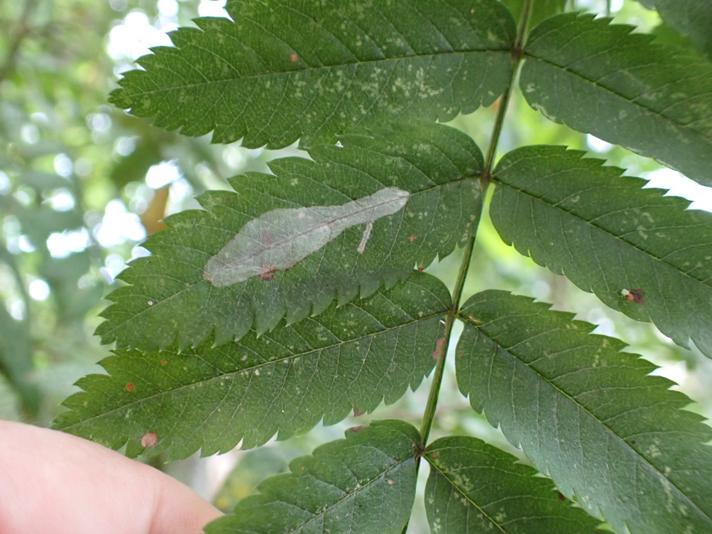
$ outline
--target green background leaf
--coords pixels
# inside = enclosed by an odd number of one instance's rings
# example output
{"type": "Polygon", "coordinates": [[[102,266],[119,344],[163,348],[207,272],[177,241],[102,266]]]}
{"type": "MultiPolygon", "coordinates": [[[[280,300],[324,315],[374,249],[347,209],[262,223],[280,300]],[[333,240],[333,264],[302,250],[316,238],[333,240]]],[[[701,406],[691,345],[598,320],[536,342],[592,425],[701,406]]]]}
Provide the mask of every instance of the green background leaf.
{"type": "Polygon", "coordinates": [[[381,421],[362,429],[347,431],[346,439],[326,444],[316,449],[312,456],[295,459],[290,464],[291,473],[270,478],[259,486],[260,494],[240,501],[231,515],[218,519],[205,529],[208,534],[251,532],[269,534],[277,532],[329,533],[356,532],[366,534],[400,534],[410,515],[415,493],[416,475],[415,455],[420,439],[416,430],[408,424],[398,421],[381,421]]]}
{"type": "Polygon", "coordinates": [[[520,446],[540,471],[551,476],[563,494],[572,497],[593,514],[602,514],[615,530],[646,533],[705,532],[712,529],[712,447],[706,444],[712,437],[712,429],[702,423],[702,417],[682,409],[691,402],[684,394],[668,389],[675,384],[661,377],[647,376],[657,368],[634,354],[622,352],[626,345],[613,338],[590,334],[595,325],[573,320],[571,314],[550,311],[548,305],[492,289],[471,297],[462,309],[462,320],[467,322],[456,352],[458,385],[477,411],[483,411],[492,424],[500,426],[510,441],[520,446]]]}
{"type": "Polygon", "coordinates": [[[342,420],[352,411],[371,412],[384,400],[388,405],[399,399],[409,387],[415,389],[434,366],[433,353],[443,328],[442,321],[452,304],[447,288],[431,275],[416,273],[405,282],[365,300],[357,301],[338,308],[334,305],[320,315],[257,337],[251,332],[240,341],[214,348],[202,347],[179,354],[174,352],[146,353],[123,350],[101,362],[110,375],[89,375],[78,382],[83,391],[64,401],[69,410],[57,419],[55,427],[119,448],[128,441],[127,453],[132,456],[142,452],[141,439],[148,432],[152,432],[159,438],[153,450],[168,459],[184,458],[201,448],[204,455],[229,451],[242,440],[242,448],[264,444],[277,432],[280,440],[308,430],[322,420],[328,425],[342,420]]]}
{"type": "Polygon", "coordinates": [[[430,466],[430,473],[425,492],[425,502],[432,533],[470,533],[499,532],[529,534],[580,534],[593,532],[599,522],[586,514],[582,509],[573,507],[559,496],[550,480],[536,476],[536,471],[529,466],[519,463],[515,457],[478,439],[469,437],[446,437],[438,440],[428,446],[424,455],[430,466]]]}
{"type": "MultiPolygon", "coordinates": [[[[532,27],[544,20],[550,17],[564,12],[567,0],[535,0],[533,3],[530,25],[532,27]]],[[[521,16],[524,4],[524,0],[503,0],[503,2],[509,9],[515,20],[519,20],[521,16]]]]}
{"type": "Polygon", "coordinates": [[[705,0],[651,0],[643,3],[650,7],[654,7],[666,23],[690,40],[700,50],[712,58],[712,2],[705,0]]]}
{"type": "Polygon", "coordinates": [[[299,2],[247,0],[228,4],[228,11],[235,22],[219,18],[196,18],[197,28],[182,28],[170,34],[174,47],[158,47],[137,62],[145,69],[126,72],[111,102],[141,117],[150,117],[156,125],[192,136],[213,132],[213,142],[228,143],[242,138],[243,146],[279,148],[305,137],[345,132],[354,124],[374,117],[410,115],[444,121],[492,102],[504,91],[511,75],[510,51],[516,30],[510,12],[494,0],[434,0],[427,2],[400,0],[385,2],[344,2],[340,0],[303,0],[299,2]]]}
{"type": "Polygon", "coordinates": [[[490,211],[493,222],[504,241],[515,246],[517,250],[557,273],[565,275],[581,288],[594,293],[607,305],[637,320],[651,321],[665,334],[681,345],[688,346],[691,339],[707,356],[712,357],[712,236],[712,216],[706,212],[688,209],[689,202],[683,199],[663,196],[664,190],[642,189],[645,180],[621,176],[622,170],[615,167],[604,167],[601,160],[583,157],[584,153],[553,146],[519,148],[502,158],[495,171],[496,188],[490,211]],[[626,297],[626,290],[635,293],[626,297]]]}
{"type": "Polygon", "coordinates": [[[119,288],[107,297],[114,302],[102,315],[107,319],[97,330],[104,342],[150,350],[176,345],[181,348],[198,345],[213,333],[217,345],[241,336],[254,324],[258,332],[268,331],[285,315],[290,323],[324,310],[336,296],[340,303],[371,294],[384,282],[388,287],[408,276],[416,265],[423,266],[445,256],[470,235],[481,210],[479,176],[483,155],[469,137],[449,127],[420,123],[407,123],[341,137],[338,145],[313,147],[310,153],[317,163],[295,157],[270,163],[277,176],[252,173],[230,181],[238,193],[213,191],[199,197],[205,211],[186,211],[167,219],[168,229],[153,235],[145,245],[153,256],[137,260],[119,277],[130,285],[119,288]],[[376,220],[363,255],[358,250],[365,225],[354,226],[286,272],[276,272],[270,281],[256,277],[232,286],[217,289],[204,279],[204,269],[209,258],[218,252],[247,222],[272,209],[342,204],[392,185],[411,193],[406,207],[394,215],[376,220]]]}
{"type": "Polygon", "coordinates": [[[633,26],[610,25],[608,20],[573,13],[556,16],[545,21],[533,30],[525,48],[526,60],[521,71],[520,84],[524,95],[530,105],[551,119],[610,142],[622,145],[640,154],[651,157],[682,172],[691,178],[705,185],[712,185],[709,156],[712,151],[712,64],[700,57],[676,48],[668,48],[653,44],[651,35],[631,34],[633,26]]]}

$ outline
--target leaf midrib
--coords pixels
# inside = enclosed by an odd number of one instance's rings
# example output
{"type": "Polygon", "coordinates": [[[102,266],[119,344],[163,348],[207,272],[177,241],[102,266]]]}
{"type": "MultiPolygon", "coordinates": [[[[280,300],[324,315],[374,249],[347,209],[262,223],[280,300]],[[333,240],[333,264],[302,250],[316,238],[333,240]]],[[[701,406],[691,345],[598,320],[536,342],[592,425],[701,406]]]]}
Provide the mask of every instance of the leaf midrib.
{"type": "MultiPolygon", "coordinates": [[[[430,466],[438,472],[466,501],[470,503],[494,526],[502,533],[507,533],[508,531],[493,518],[482,508],[450,478],[436,463],[432,461],[427,453],[425,456],[430,466]]],[[[435,449],[435,451],[429,451],[432,452],[439,450],[435,449]]]]}
{"type": "MultiPolygon", "coordinates": [[[[537,55],[525,49],[524,53],[527,58],[540,61],[581,79],[586,82],[611,94],[627,102],[628,104],[638,108],[649,114],[665,120],[680,129],[689,131],[701,136],[704,140],[708,142],[712,141],[706,132],[701,131],[682,123],[675,117],[671,117],[664,113],[640,102],[637,102],[624,94],[595,80],[590,78],[578,71],[567,66],[561,65],[551,60],[537,55]]],[[[666,108],[673,107],[675,103],[666,105],[666,108]]]]}
{"type": "MultiPolygon", "coordinates": [[[[374,477],[369,479],[358,488],[350,493],[343,490],[346,494],[327,506],[322,512],[314,514],[310,518],[287,531],[287,533],[299,532],[309,523],[325,516],[327,512],[336,507],[346,500],[355,496],[369,488],[378,481],[383,478],[388,474],[408,462],[413,460],[414,456],[410,456],[396,461],[374,477]]],[[[371,445],[370,446],[377,449],[385,455],[394,460],[394,458],[378,447],[371,445]]],[[[310,473],[316,479],[322,481],[322,480],[310,473]]]]}
{"type": "MultiPolygon", "coordinates": [[[[216,84],[233,83],[245,81],[255,81],[266,78],[295,75],[302,73],[309,74],[323,70],[345,68],[370,64],[387,64],[391,62],[398,63],[410,59],[433,58],[446,55],[461,55],[473,53],[504,52],[511,53],[511,47],[503,47],[491,48],[475,48],[459,50],[451,50],[417,54],[412,54],[357,61],[353,61],[329,65],[310,66],[306,68],[285,70],[277,70],[273,72],[246,75],[246,76],[217,79],[185,84],[150,90],[131,92],[120,81],[121,91],[126,91],[130,96],[159,94],[179,90],[192,89],[198,87],[204,87],[216,84]]],[[[130,71],[134,72],[141,72],[145,74],[149,71],[130,71]]]]}
{"type": "MultiPolygon", "coordinates": [[[[557,209],[581,221],[603,233],[627,245],[641,253],[658,263],[665,265],[681,275],[696,283],[701,285],[707,290],[712,289],[711,285],[683,270],[679,267],[663,258],[657,256],[653,253],[626,239],[613,233],[609,230],[594,222],[590,221],[573,211],[565,208],[559,204],[553,203],[544,197],[525,190],[502,180],[501,176],[494,176],[492,179],[499,185],[507,187],[516,192],[529,197],[540,202],[548,207],[557,209]]],[[[649,230],[654,231],[654,228],[649,230]]]]}
{"type": "MultiPolygon", "coordinates": [[[[290,359],[305,358],[324,351],[348,344],[355,343],[365,339],[380,336],[416,323],[427,321],[444,314],[449,310],[445,309],[418,317],[412,317],[406,322],[371,333],[362,335],[351,339],[334,343],[318,348],[314,348],[302,353],[293,353],[281,358],[271,360],[232,371],[215,375],[208,378],[182,384],[172,388],[166,389],[138,399],[133,400],[111,409],[81,420],[70,425],[58,428],[69,429],[84,425],[88,422],[101,418],[108,417],[115,413],[152,400],[163,395],[168,395],[198,385],[204,385],[211,382],[276,364],[290,359]]],[[[100,376],[112,376],[110,375],[96,375],[100,376]]]]}
{"type": "Polygon", "coordinates": [[[615,440],[623,444],[623,450],[632,451],[639,460],[641,464],[656,475],[658,479],[667,481],[674,490],[702,516],[712,527],[712,517],[706,512],[673,481],[669,478],[655,465],[635,447],[618,434],[584,405],[546,377],[537,369],[530,365],[514,351],[506,348],[497,340],[484,330],[486,323],[478,325],[458,312],[459,319],[465,323],[470,325],[494,344],[499,351],[510,355],[515,360],[533,373],[545,384],[577,407],[591,418],[610,434],[615,440]]]}

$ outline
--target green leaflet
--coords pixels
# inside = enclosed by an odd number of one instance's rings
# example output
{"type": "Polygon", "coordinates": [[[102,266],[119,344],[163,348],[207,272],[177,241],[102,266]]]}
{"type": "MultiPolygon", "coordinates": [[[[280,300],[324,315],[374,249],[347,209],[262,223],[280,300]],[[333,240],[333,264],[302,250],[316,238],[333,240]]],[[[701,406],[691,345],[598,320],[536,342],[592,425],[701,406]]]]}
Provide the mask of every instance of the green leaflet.
{"type": "Polygon", "coordinates": [[[424,457],[430,464],[430,473],[425,492],[426,509],[432,532],[466,534],[470,533],[499,532],[530,534],[581,534],[594,532],[599,522],[586,514],[583,510],[571,506],[560,497],[550,480],[536,476],[536,471],[529,466],[519,463],[515,457],[478,439],[469,437],[446,437],[436,441],[427,447],[424,457]]]}
{"type": "Polygon", "coordinates": [[[414,390],[434,366],[433,352],[442,333],[442,320],[451,306],[448,289],[432,275],[415,273],[406,281],[387,291],[381,291],[369,298],[338,307],[334,305],[320,315],[257,337],[252,332],[236,342],[212,348],[206,346],[180,354],[170,351],[155,353],[120,351],[100,363],[110,375],[92,375],[77,382],[82,391],[64,401],[69,410],[57,419],[55,427],[119,448],[128,442],[127,453],[133,456],[143,451],[141,440],[151,431],[157,439],[154,449],[168,459],[185,458],[200,448],[204,455],[229,451],[242,440],[242,448],[260,446],[277,433],[280,440],[308,430],[321,420],[328,424],[340,421],[352,411],[371,412],[383,401],[393,403],[410,387],[414,390]]]}
{"type": "Polygon", "coordinates": [[[648,376],[656,367],[634,354],[620,352],[626,347],[617,339],[590,334],[595,325],[573,320],[571,314],[550,311],[548,305],[492,289],[474,296],[463,306],[461,318],[466,324],[456,352],[457,377],[461,391],[469,397],[474,408],[485,413],[492,424],[499,425],[512,442],[519,445],[539,470],[551,476],[563,494],[574,498],[593,514],[602,514],[615,530],[656,534],[712,531],[712,447],[706,444],[712,437],[712,430],[701,422],[702,417],[681,409],[691,402],[685,395],[669,389],[673,383],[661,377],[648,376]]]}
{"type": "Polygon", "coordinates": [[[525,97],[531,106],[550,118],[580,131],[589,132],[612,143],[620,144],[638,153],[652,157],[680,171],[702,184],[712,185],[709,156],[712,151],[712,64],[697,56],[676,48],[667,48],[651,43],[652,36],[631,33],[632,26],[610,25],[607,19],[593,20],[592,16],[572,13],[556,16],[545,21],[532,31],[525,50],[526,58],[521,74],[520,83],[525,97]]]}
{"type": "Polygon", "coordinates": [[[216,345],[241,337],[253,326],[261,333],[275,326],[285,314],[289,323],[324,310],[336,296],[341,304],[373,293],[384,281],[388,287],[408,276],[416,265],[427,266],[436,256],[444,257],[469,236],[481,210],[479,174],[483,164],[481,152],[469,137],[449,127],[419,122],[383,127],[370,132],[341,136],[339,143],[312,147],[310,154],[316,162],[294,158],[273,161],[270,166],[277,176],[252,173],[231,180],[235,192],[207,192],[199,198],[205,211],[186,211],[167,218],[168,229],[151,236],[144,246],[153,254],[132,263],[119,277],[129,284],[116,290],[107,297],[114,302],[102,314],[107,320],[96,330],[104,342],[150,350],[175,346],[182,348],[198,345],[213,334],[216,345]],[[392,215],[376,219],[363,248],[365,224],[357,224],[286,271],[271,272],[225,287],[215,287],[204,278],[207,263],[252,220],[278,208],[342,205],[389,187],[396,187],[410,194],[406,206],[392,215]]]}
{"type": "Polygon", "coordinates": [[[582,158],[583,153],[553,146],[519,148],[502,158],[495,171],[496,188],[491,207],[492,221],[503,239],[551,270],[564,274],[582,289],[593,292],[607,305],[640,321],[651,321],[664,333],[681,345],[688,346],[691,339],[706,356],[712,357],[712,216],[707,212],[686,210],[690,203],[683,199],[663,196],[662,190],[640,189],[646,182],[640,179],[620,176],[623,171],[614,167],[602,167],[602,160],[582,158]]]}
{"type": "Polygon", "coordinates": [[[415,493],[416,477],[416,453],[421,438],[413,427],[400,421],[379,421],[365,428],[347,431],[345,439],[317,447],[312,456],[297,458],[290,463],[291,473],[269,478],[258,487],[260,493],[238,503],[232,514],[214,521],[205,529],[208,534],[262,533],[267,534],[287,532],[318,533],[400,534],[410,516],[415,493]]]}
{"type": "Polygon", "coordinates": [[[683,48],[689,51],[693,51],[694,47],[687,37],[684,36],[669,25],[662,21],[649,32],[655,38],[654,42],[664,46],[668,46],[683,48]]]}
{"type": "Polygon", "coordinates": [[[196,18],[197,28],[182,28],[170,34],[175,47],[158,47],[137,62],[144,68],[126,73],[110,100],[138,116],[151,118],[156,125],[194,137],[213,131],[213,141],[227,143],[240,139],[245,147],[282,147],[302,138],[342,133],[353,125],[375,117],[401,117],[405,114],[444,121],[492,102],[504,92],[511,75],[511,48],[515,33],[514,21],[508,11],[496,0],[407,0],[346,2],[342,0],[261,1],[248,0],[229,3],[228,11],[235,22],[220,18],[196,18]]]}
{"type": "Polygon", "coordinates": [[[642,3],[647,7],[656,9],[664,21],[681,34],[685,36],[700,50],[712,58],[712,3],[707,0],[651,0],[642,3]]]}

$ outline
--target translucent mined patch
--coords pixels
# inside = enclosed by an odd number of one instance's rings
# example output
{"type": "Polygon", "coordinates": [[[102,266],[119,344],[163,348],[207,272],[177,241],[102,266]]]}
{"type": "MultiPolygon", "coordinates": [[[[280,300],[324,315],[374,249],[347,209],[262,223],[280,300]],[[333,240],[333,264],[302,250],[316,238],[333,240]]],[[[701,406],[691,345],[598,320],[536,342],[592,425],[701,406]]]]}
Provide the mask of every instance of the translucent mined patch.
{"type": "Polygon", "coordinates": [[[249,222],[214,256],[208,259],[202,276],[215,287],[226,287],[257,276],[268,281],[275,271],[286,270],[338,237],[342,232],[356,225],[365,224],[367,232],[359,245],[359,254],[365,248],[373,222],[383,217],[392,215],[404,208],[410,196],[409,192],[393,187],[386,187],[371,195],[337,206],[321,206],[272,210],[249,222]]]}

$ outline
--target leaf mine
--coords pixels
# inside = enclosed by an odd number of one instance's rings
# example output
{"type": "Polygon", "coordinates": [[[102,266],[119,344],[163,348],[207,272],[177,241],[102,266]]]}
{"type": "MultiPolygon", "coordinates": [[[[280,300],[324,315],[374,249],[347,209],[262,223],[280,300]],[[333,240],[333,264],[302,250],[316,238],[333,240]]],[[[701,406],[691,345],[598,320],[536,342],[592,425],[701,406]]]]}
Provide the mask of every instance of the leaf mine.
{"type": "Polygon", "coordinates": [[[202,276],[215,287],[226,287],[258,276],[265,281],[271,279],[274,272],[286,270],[335,239],[347,229],[365,223],[364,236],[358,248],[359,254],[363,253],[374,222],[379,219],[396,213],[404,208],[410,196],[408,192],[395,187],[386,187],[372,194],[341,205],[278,209],[272,210],[249,222],[215,255],[209,259],[202,276]]]}

